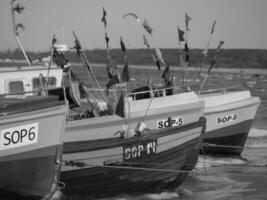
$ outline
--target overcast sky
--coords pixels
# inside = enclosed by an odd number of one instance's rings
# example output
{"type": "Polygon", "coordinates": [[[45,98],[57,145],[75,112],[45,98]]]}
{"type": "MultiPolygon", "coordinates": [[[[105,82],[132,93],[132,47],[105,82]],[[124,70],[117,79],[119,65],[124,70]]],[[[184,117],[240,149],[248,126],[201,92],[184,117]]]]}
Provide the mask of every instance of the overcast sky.
{"type": "MultiPolygon", "coordinates": [[[[259,48],[267,49],[267,0],[16,0],[27,8],[19,15],[16,14],[16,21],[22,23],[26,29],[25,31],[20,31],[20,38],[26,50],[37,51],[44,51],[48,50],[53,34],[56,33],[59,43],[63,42],[72,47],[73,41],[72,31],[74,30],[79,37],[84,49],[105,48],[104,33],[104,27],[101,21],[103,5],[107,12],[107,28],[110,39],[111,48],[119,48],[119,39],[122,35],[127,48],[144,48],[142,37],[144,30],[141,23],[138,24],[133,17],[122,18],[124,14],[130,12],[136,13],[140,18],[142,23],[145,17],[149,24],[153,29],[153,38],[152,45],[162,48],[177,48],[178,43],[177,30],[178,24],[181,29],[185,29],[185,21],[184,16],[186,11],[192,19],[189,23],[190,32],[188,33],[189,47],[194,48],[203,48],[206,46],[213,20],[217,21],[214,34],[210,45],[213,49],[221,39],[225,41],[224,48],[259,48]]],[[[13,33],[9,0],[0,0],[0,50],[15,49],[17,46],[13,33]]]]}

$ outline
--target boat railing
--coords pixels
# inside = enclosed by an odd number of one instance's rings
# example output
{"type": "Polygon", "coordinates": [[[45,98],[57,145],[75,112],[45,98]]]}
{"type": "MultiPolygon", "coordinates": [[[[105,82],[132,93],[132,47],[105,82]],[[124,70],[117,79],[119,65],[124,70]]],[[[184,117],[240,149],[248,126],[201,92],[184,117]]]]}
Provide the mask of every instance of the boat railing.
{"type": "Polygon", "coordinates": [[[164,87],[152,88],[148,90],[146,90],[135,92],[131,92],[127,95],[133,98],[133,100],[135,100],[145,98],[150,98],[166,96],[174,94],[176,94],[181,91],[181,88],[177,86],[174,86],[170,87],[164,87]]]}
{"type": "MultiPolygon", "coordinates": [[[[18,92],[8,93],[0,94],[0,97],[5,98],[26,98],[28,96],[35,96],[48,95],[49,91],[51,91],[55,90],[55,87],[47,87],[45,88],[40,88],[35,90],[29,91],[18,92]]],[[[57,89],[62,91],[62,93],[65,93],[65,88],[63,87],[57,87],[57,89]]]]}
{"type": "Polygon", "coordinates": [[[200,95],[206,94],[217,93],[223,93],[236,91],[240,90],[244,90],[244,87],[240,85],[236,85],[236,86],[227,87],[223,88],[219,88],[206,90],[200,91],[197,93],[200,95]]]}

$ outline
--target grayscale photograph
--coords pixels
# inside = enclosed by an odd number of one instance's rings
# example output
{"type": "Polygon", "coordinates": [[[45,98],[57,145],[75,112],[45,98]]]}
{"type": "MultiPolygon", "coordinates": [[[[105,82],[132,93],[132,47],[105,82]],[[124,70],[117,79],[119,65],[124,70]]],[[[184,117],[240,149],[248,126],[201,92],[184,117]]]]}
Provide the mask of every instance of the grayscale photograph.
{"type": "Polygon", "coordinates": [[[92,0],[0,0],[0,200],[183,200],[267,200],[267,19],[267,0],[92,0]]]}

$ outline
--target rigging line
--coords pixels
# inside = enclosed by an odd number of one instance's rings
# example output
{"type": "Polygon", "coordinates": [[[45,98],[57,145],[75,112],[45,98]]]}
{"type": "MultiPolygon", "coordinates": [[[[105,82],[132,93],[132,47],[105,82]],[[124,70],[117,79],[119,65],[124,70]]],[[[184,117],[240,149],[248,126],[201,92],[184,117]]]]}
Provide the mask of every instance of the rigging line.
{"type": "MultiPolygon", "coordinates": [[[[108,160],[105,162],[110,162],[115,161],[112,163],[123,165],[129,165],[127,166],[136,165],[159,165],[163,163],[150,162],[152,163],[138,162],[128,162],[120,161],[112,160],[108,160]]],[[[73,163],[75,164],[75,161],[78,161],[83,159],[78,159],[76,160],[62,160],[67,167],[69,165],[65,163],[73,163]]],[[[186,164],[183,165],[190,166],[195,166],[195,164],[186,163],[186,164]]],[[[81,164],[87,165],[87,163],[83,163],[81,164]]],[[[77,165],[78,163],[78,162],[76,163],[77,165]]],[[[90,165],[89,163],[88,165],[90,165]]]]}
{"type": "Polygon", "coordinates": [[[257,165],[258,164],[253,165],[243,164],[233,164],[229,163],[217,162],[212,162],[206,161],[204,162],[198,161],[198,163],[202,163],[211,164],[211,165],[213,164],[215,165],[211,167],[215,167],[228,166],[235,166],[239,167],[242,166],[246,167],[261,168],[267,168],[267,164],[257,165]]]}
{"type": "Polygon", "coordinates": [[[245,147],[241,146],[237,146],[223,145],[218,145],[210,143],[203,143],[201,144],[205,147],[217,147],[232,148],[237,148],[242,149],[245,147]]]}
{"type": "MultiPolygon", "coordinates": [[[[194,174],[198,176],[219,176],[217,175],[222,176],[221,174],[215,173],[205,173],[195,170],[192,171],[188,170],[184,170],[166,169],[151,168],[137,167],[133,167],[108,165],[102,165],[88,164],[84,164],[84,166],[91,167],[109,168],[114,169],[119,169],[134,170],[147,171],[162,172],[178,174],[181,173],[187,173],[194,174]]],[[[245,173],[239,172],[241,173],[235,172],[228,172],[228,173],[224,175],[245,176],[247,177],[250,176],[256,177],[254,176],[267,177],[267,175],[257,174],[251,174],[245,173]]]]}
{"type": "Polygon", "coordinates": [[[105,165],[99,165],[89,164],[85,164],[86,166],[91,167],[99,167],[104,168],[121,169],[135,170],[152,171],[162,172],[179,173],[186,173],[191,172],[193,171],[183,170],[167,169],[150,168],[138,167],[119,166],[105,165]]]}

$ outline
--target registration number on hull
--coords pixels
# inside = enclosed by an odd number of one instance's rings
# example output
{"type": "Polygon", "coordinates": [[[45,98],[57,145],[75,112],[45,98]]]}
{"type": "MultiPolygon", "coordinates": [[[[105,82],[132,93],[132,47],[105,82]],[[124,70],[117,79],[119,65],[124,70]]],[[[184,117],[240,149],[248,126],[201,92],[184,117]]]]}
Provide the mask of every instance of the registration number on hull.
{"type": "Polygon", "coordinates": [[[27,124],[19,126],[9,128],[1,130],[0,133],[0,150],[10,149],[14,148],[28,145],[33,144],[38,142],[38,123],[33,123],[31,124],[27,124]]]}
{"type": "Polygon", "coordinates": [[[150,156],[156,153],[157,143],[157,141],[155,140],[145,140],[147,141],[142,141],[142,142],[137,144],[129,145],[123,147],[124,156],[123,156],[125,161],[132,161],[141,158],[150,156]]]}
{"type": "Polygon", "coordinates": [[[234,114],[232,115],[231,115],[219,117],[216,118],[216,124],[224,124],[232,122],[236,120],[237,120],[237,116],[238,115],[234,114]]]}
{"type": "Polygon", "coordinates": [[[157,127],[158,129],[163,128],[176,126],[180,126],[183,125],[184,121],[184,118],[182,117],[173,117],[175,118],[170,118],[163,120],[161,120],[157,121],[157,127]]]}

